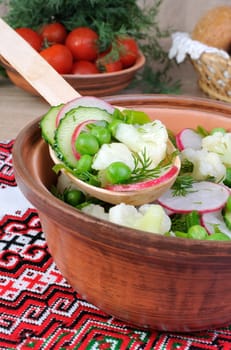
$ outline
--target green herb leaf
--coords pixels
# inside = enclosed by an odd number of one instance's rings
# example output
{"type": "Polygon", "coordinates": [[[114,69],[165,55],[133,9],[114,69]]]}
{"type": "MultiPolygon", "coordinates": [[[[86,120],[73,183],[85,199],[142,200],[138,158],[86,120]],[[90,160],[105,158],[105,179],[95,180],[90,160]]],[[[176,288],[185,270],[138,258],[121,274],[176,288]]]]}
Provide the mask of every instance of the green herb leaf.
{"type": "Polygon", "coordinates": [[[191,176],[187,175],[179,175],[176,179],[176,180],[172,187],[173,195],[174,196],[185,196],[187,193],[192,192],[191,190],[194,180],[191,176]]]}
{"type": "Polygon", "coordinates": [[[133,155],[134,157],[135,166],[133,171],[129,180],[129,184],[130,183],[140,182],[145,180],[158,178],[163,172],[167,171],[171,164],[171,161],[168,161],[167,164],[159,163],[158,167],[152,168],[151,166],[152,162],[151,158],[148,157],[146,153],[146,152],[145,148],[144,150],[141,154],[137,154],[137,153],[133,155]]]}

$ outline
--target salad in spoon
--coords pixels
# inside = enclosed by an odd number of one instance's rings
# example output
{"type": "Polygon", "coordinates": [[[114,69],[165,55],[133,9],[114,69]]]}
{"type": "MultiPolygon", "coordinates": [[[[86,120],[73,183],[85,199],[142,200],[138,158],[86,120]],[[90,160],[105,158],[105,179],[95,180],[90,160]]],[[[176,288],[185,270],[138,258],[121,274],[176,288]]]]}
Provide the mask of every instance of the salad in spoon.
{"type": "Polygon", "coordinates": [[[85,96],[76,99],[64,105],[52,107],[47,114],[43,117],[41,122],[42,136],[48,143],[50,147],[50,154],[56,165],[54,168],[57,172],[62,170],[82,190],[90,195],[109,203],[116,204],[122,203],[140,205],[155,200],[172,185],[180,169],[180,161],[175,148],[169,139],[167,130],[164,124],[158,120],[150,120],[147,114],[141,111],[129,109],[121,110],[112,106],[105,101],[92,97],[85,96]]]}

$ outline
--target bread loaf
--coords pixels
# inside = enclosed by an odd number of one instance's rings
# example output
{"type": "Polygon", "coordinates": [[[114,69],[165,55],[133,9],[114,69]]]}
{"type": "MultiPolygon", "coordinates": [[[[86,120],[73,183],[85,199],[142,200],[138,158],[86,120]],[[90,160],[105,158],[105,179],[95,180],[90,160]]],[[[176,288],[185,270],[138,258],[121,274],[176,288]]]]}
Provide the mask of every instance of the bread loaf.
{"type": "Polygon", "coordinates": [[[212,46],[230,52],[231,48],[231,6],[220,6],[211,9],[200,18],[195,27],[192,33],[192,39],[197,40],[209,46],[212,46]]]}

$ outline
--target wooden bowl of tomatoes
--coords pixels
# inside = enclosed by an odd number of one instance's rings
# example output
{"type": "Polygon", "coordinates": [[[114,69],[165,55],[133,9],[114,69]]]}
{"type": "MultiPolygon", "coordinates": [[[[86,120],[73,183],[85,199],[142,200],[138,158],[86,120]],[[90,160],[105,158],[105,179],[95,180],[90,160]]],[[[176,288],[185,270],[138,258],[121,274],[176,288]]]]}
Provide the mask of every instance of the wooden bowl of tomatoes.
{"type": "MultiPolygon", "coordinates": [[[[30,28],[17,28],[16,32],[24,38],[35,50],[39,52],[44,59],[48,61],[55,70],[62,75],[67,82],[82,95],[89,95],[102,96],[111,95],[127,87],[136,74],[145,64],[145,57],[139,49],[137,42],[134,38],[127,36],[117,37],[105,51],[100,51],[99,46],[99,36],[93,29],[86,27],[78,27],[69,32],[66,29],[61,23],[51,23],[42,27],[38,32],[30,28]]],[[[9,63],[1,59],[0,62],[5,68],[9,79],[17,86],[34,95],[38,95],[38,93],[9,63]]]]}
{"type": "Polygon", "coordinates": [[[111,66],[112,71],[109,72],[88,74],[67,74],[63,75],[64,79],[77,90],[80,94],[85,95],[102,96],[111,95],[116,93],[126,88],[131,82],[137,72],[144,66],[145,62],[145,58],[143,54],[139,52],[136,62],[134,65],[128,68],[119,70],[118,71],[116,67],[117,63],[112,63],[111,66]],[[115,69],[115,71],[112,70],[115,69]]]}
{"type": "MultiPolygon", "coordinates": [[[[53,163],[49,155],[48,146],[42,138],[39,126],[40,118],[32,122],[21,131],[16,140],[13,151],[14,171],[18,185],[24,194],[38,210],[48,246],[55,262],[65,278],[83,297],[109,314],[135,325],[165,331],[189,332],[221,326],[230,323],[231,317],[230,291],[231,287],[231,273],[230,268],[231,246],[230,241],[219,241],[192,239],[161,235],[127,227],[87,214],[64,202],[51,193],[51,187],[56,184],[57,175],[52,170],[53,163]]],[[[152,118],[161,120],[175,135],[185,128],[195,128],[199,126],[209,129],[220,127],[230,130],[231,126],[230,114],[231,108],[229,104],[197,98],[162,95],[122,95],[108,97],[104,99],[115,105],[144,111],[152,118]]],[[[214,199],[212,194],[207,198],[214,199]]]]}

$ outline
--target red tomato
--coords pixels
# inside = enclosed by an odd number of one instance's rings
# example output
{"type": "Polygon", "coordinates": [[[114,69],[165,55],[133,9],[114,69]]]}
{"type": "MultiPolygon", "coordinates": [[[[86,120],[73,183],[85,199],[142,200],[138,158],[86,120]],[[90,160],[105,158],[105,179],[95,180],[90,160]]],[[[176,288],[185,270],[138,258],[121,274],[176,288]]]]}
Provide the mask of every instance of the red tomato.
{"type": "Polygon", "coordinates": [[[47,43],[53,43],[51,44],[58,43],[64,43],[67,35],[67,31],[64,25],[60,23],[56,22],[54,23],[50,23],[43,26],[41,30],[41,36],[49,42],[47,43]]]}
{"type": "Polygon", "coordinates": [[[73,62],[73,58],[71,53],[69,49],[64,45],[60,44],[55,44],[41,51],[40,53],[43,58],[48,61],[48,62],[58,73],[63,74],[67,74],[71,72],[73,62]]]}
{"type": "Polygon", "coordinates": [[[28,42],[36,51],[40,51],[42,46],[43,40],[43,38],[37,32],[30,28],[22,27],[16,29],[16,32],[28,42]]]}
{"type": "Polygon", "coordinates": [[[87,27],[78,27],[70,32],[67,37],[65,43],[65,45],[69,48],[72,53],[73,57],[77,60],[81,60],[94,61],[97,57],[98,51],[98,47],[97,43],[98,39],[98,34],[94,31],[91,29],[87,27]]]}
{"type": "Polygon", "coordinates": [[[120,55],[120,59],[122,63],[123,67],[123,68],[127,68],[133,65],[135,62],[138,56],[138,46],[136,42],[133,38],[129,37],[119,37],[117,40],[118,47],[120,55]]]}
{"type": "Polygon", "coordinates": [[[99,71],[95,63],[88,61],[87,61],[81,60],[83,61],[78,61],[74,62],[72,68],[71,73],[74,74],[94,74],[99,73],[99,71]]]}
{"type": "Polygon", "coordinates": [[[122,64],[120,60],[112,60],[104,59],[101,59],[97,60],[97,66],[102,73],[107,73],[119,71],[123,69],[123,68],[122,64]]]}

